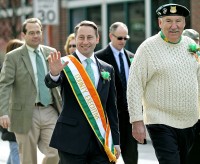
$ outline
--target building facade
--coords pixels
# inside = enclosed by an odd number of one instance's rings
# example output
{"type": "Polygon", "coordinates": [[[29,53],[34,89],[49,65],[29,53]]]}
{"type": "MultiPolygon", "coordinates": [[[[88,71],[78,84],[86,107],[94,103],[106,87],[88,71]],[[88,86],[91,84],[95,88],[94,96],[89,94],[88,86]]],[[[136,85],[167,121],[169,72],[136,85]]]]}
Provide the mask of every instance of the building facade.
{"type": "MultiPolygon", "coordinates": [[[[127,43],[127,48],[134,53],[139,45],[147,38],[155,34],[159,31],[156,14],[155,12],[158,7],[164,4],[169,3],[177,3],[186,6],[191,12],[190,17],[186,18],[186,28],[192,28],[199,32],[200,32],[200,0],[58,0],[59,4],[59,25],[44,25],[44,44],[49,45],[55,48],[60,51],[64,54],[64,49],[63,49],[66,39],[69,34],[73,32],[75,25],[79,22],[83,20],[89,20],[93,21],[98,25],[100,34],[100,43],[97,45],[96,50],[104,47],[108,44],[109,40],[108,36],[109,30],[109,26],[116,21],[120,21],[125,23],[128,27],[129,31],[130,39],[127,43]]],[[[34,0],[15,0],[16,4],[13,4],[12,0],[2,0],[4,7],[8,10],[7,15],[0,9],[0,29],[5,29],[0,32],[0,45],[1,51],[4,51],[2,40],[5,40],[5,42],[14,37],[21,37],[17,32],[14,36],[12,32],[14,28],[9,29],[9,24],[15,20],[16,25],[13,26],[17,29],[21,29],[19,26],[23,20],[29,17],[33,17],[33,10],[34,0]],[[14,17],[10,16],[14,14],[14,17]],[[12,36],[5,36],[10,35],[12,36]]]]}

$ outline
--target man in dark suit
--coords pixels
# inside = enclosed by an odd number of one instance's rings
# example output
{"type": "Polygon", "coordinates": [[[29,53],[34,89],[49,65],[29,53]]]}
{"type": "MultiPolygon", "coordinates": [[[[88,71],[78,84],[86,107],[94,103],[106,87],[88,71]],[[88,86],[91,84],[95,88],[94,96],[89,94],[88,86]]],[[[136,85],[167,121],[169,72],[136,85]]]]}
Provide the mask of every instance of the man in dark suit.
{"type": "Polygon", "coordinates": [[[75,27],[76,51],[71,55],[60,58],[61,54],[59,53],[52,53],[48,60],[49,62],[50,73],[46,75],[45,81],[47,86],[50,88],[61,86],[61,92],[63,103],[62,110],[55,127],[50,144],[53,147],[57,149],[60,157],[60,164],[97,164],[95,163],[104,164],[110,164],[110,161],[116,161],[120,154],[118,120],[116,104],[116,94],[115,85],[114,70],[112,66],[98,59],[94,55],[94,50],[99,40],[98,28],[92,21],[82,21],[75,27]],[[112,150],[105,146],[106,140],[104,130],[107,131],[104,127],[99,124],[106,123],[111,130],[111,135],[116,153],[112,154],[110,150],[112,150]],[[89,72],[88,67],[89,65],[91,68],[89,72]],[[91,63],[86,63],[89,59],[91,63]],[[105,118],[107,122],[104,122],[105,118]]]}
{"type": "Polygon", "coordinates": [[[95,53],[96,57],[110,64],[114,67],[115,73],[115,81],[117,93],[117,103],[119,122],[120,137],[120,141],[121,153],[125,164],[137,164],[138,158],[137,142],[132,136],[132,127],[130,123],[129,122],[129,116],[127,108],[127,101],[126,97],[127,81],[129,72],[130,62],[130,58],[134,56],[134,54],[124,49],[127,40],[129,39],[128,30],[127,26],[124,23],[120,22],[114,22],[110,27],[110,31],[109,36],[111,41],[107,47],[95,53]]]}
{"type": "Polygon", "coordinates": [[[4,128],[9,128],[9,131],[14,132],[19,146],[20,160],[21,164],[37,164],[37,146],[44,155],[43,164],[56,164],[58,161],[58,151],[49,146],[50,139],[58,116],[58,111],[61,105],[61,98],[56,88],[50,90],[45,86],[44,81],[45,75],[48,71],[48,67],[46,59],[50,52],[56,51],[55,49],[47,46],[41,45],[42,39],[42,25],[39,19],[35,18],[26,19],[22,26],[22,36],[26,42],[22,46],[6,54],[4,63],[1,71],[0,78],[0,124],[4,128]],[[41,60],[39,68],[37,58],[41,60]]]}

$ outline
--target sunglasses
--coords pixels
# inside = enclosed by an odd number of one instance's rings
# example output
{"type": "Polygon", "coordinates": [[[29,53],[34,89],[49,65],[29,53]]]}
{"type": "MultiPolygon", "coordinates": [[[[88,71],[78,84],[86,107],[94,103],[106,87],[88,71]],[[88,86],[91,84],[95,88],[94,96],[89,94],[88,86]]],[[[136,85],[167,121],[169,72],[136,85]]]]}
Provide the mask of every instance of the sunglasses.
{"type": "Polygon", "coordinates": [[[69,48],[73,48],[71,47],[76,48],[76,45],[74,44],[70,45],[69,44],[69,48]]]}
{"type": "Polygon", "coordinates": [[[124,40],[122,39],[127,40],[130,38],[128,34],[126,37],[117,36],[113,34],[112,35],[118,39],[116,40],[124,40]]]}

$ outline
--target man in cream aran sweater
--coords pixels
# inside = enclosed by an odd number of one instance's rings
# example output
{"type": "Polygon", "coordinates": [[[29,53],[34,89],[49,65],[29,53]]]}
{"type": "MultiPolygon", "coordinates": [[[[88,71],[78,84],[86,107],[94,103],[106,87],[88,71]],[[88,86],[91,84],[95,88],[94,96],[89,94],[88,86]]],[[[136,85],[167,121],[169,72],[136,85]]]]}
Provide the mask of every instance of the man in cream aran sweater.
{"type": "Polygon", "coordinates": [[[193,141],[194,135],[194,126],[197,122],[199,116],[198,105],[199,89],[198,85],[200,78],[199,65],[194,55],[188,51],[188,45],[195,42],[191,39],[182,35],[185,25],[185,18],[189,15],[190,11],[186,7],[176,4],[167,4],[158,8],[156,12],[158,16],[158,21],[161,31],[157,34],[147,39],[141,44],[136,52],[135,57],[130,69],[127,92],[128,106],[130,121],[132,124],[132,135],[138,142],[143,143],[146,137],[145,124],[148,131],[154,147],[156,155],[160,164],[186,164],[188,153],[193,141]]]}

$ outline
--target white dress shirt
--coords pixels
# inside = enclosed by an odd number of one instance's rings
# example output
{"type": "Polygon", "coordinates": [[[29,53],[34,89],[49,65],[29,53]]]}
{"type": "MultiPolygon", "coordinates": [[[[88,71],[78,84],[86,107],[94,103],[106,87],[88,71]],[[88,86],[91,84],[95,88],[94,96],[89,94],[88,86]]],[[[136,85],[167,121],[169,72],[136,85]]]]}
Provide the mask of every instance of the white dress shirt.
{"type": "MultiPolygon", "coordinates": [[[[97,87],[99,80],[100,76],[97,63],[95,58],[94,55],[94,51],[91,57],[90,57],[92,60],[91,66],[93,70],[95,78],[95,86],[97,89],[97,87]]],[[[87,64],[85,60],[88,58],[83,55],[77,50],[75,51],[78,57],[82,64],[83,64],[84,68],[88,65],[87,64]]],[[[51,76],[52,80],[56,81],[58,80],[60,75],[56,76],[52,76],[50,73],[50,78],[51,76]]]]}
{"type": "Polygon", "coordinates": [[[125,55],[124,49],[122,49],[119,51],[115,48],[113,47],[111,43],[109,43],[110,46],[115,58],[116,62],[118,66],[119,71],[121,71],[120,68],[119,53],[121,52],[123,54],[122,57],[124,62],[124,66],[126,78],[126,81],[128,81],[129,69],[128,63],[127,59],[125,55]]]}
{"type": "MultiPolygon", "coordinates": [[[[28,53],[31,61],[34,74],[36,85],[37,90],[37,94],[35,102],[39,102],[39,96],[38,81],[37,69],[36,62],[36,55],[34,51],[35,49],[27,45],[26,46],[28,50],[28,53]]],[[[37,49],[40,56],[42,60],[45,72],[46,75],[47,73],[47,69],[46,62],[39,46],[37,49]]]]}

